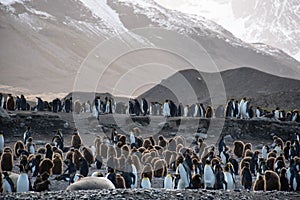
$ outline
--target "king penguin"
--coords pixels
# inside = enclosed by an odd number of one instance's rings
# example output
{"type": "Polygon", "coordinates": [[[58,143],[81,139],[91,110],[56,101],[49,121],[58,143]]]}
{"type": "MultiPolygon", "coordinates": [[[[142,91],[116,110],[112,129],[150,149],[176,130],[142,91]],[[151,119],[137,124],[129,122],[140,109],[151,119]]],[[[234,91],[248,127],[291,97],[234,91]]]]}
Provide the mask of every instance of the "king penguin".
{"type": "Polygon", "coordinates": [[[147,176],[147,173],[144,173],[143,176],[141,183],[141,188],[148,189],[152,188],[151,187],[151,183],[150,180],[147,176]]]}
{"type": "Polygon", "coordinates": [[[164,179],[164,188],[167,189],[174,189],[174,184],[172,175],[169,173],[168,173],[166,177],[164,179]]]}
{"type": "Polygon", "coordinates": [[[225,166],[224,170],[225,180],[227,183],[227,190],[234,190],[235,188],[235,181],[233,177],[233,175],[230,170],[231,170],[231,163],[229,163],[225,166]]]}
{"type": "Polygon", "coordinates": [[[23,165],[18,166],[20,167],[20,173],[19,177],[17,181],[17,192],[28,192],[30,188],[29,185],[30,184],[29,181],[28,176],[24,169],[23,165]]]}
{"type": "Polygon", "coordinates": [[[206,163],[204,167],[204,183],[205,189],[213,189],[215,184],[215,175],[213,171],[213,169],[211,165],[211,161],[210,160],[206,160],[206,163]]]}

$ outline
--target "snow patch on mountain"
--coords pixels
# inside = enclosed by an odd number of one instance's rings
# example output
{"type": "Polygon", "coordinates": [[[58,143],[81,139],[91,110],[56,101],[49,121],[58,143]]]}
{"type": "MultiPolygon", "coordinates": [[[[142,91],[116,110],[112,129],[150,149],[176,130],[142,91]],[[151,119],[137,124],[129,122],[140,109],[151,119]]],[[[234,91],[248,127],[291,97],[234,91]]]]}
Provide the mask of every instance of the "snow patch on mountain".
{"type": "Polygon", "coordinates": [[[100,0],[102,1],[96,0],[80,0],[83,4],[85,6],[97,17],[102,19],[105,24],[110,27],[110,28],[115,30],[115,33],[120,33],[129,31],[123,26],[123,25],[119,17],[119,16],[112,8],[107,5],[107,0],[100,0]]]}

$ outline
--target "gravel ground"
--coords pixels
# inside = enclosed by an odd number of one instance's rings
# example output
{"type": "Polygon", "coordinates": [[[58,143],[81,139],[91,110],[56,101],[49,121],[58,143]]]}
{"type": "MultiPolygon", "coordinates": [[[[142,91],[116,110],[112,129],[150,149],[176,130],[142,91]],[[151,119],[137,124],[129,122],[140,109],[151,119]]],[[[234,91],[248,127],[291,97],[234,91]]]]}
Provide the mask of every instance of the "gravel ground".
{"type": "Polygon", "coordinates": [[[208,190],[176,190],[154,189],[119,189],[115,190],[99,190],[77,191],[56,191],[37,193],[32,192],[24,193],[14,193],[0,197],[2,199],[131,199],[133,200],[142,199],[202,199],[206,200],[219,199],[236,199],[243,200],[250,199],[261,200],[269,199],[267,200],[284,199],[300,199],[300,193],[288,192],[261,192],[239,191],[241,190],[233,191],[224,191],[220,190],[216,191],[208,190]]]}

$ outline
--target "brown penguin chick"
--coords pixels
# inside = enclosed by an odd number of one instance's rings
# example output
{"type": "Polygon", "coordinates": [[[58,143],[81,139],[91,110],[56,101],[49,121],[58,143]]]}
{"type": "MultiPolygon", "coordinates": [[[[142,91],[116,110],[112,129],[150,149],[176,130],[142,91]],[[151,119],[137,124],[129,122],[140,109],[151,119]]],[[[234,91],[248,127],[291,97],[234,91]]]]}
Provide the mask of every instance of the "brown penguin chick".
{"type": "Polygon", "coordinates": [[[63,163],[61,155],[57,153],[56,152],[53,156],[52,162],[53,162],[52,174],[57,175],[58,175],[62,174],[63,170],[63,163]]]}
{"type": "Polygon", "coordinates": [[[118,189],[125,189],[126,188],[125,181],[123,177],[124,176],[119,175],[121,174],[116,174],[116,183],[115,187],[118,189]]]}
{"type": "Polygon", "coordinates": [[[118,142],[115,149],[116,149],[116,157],[120,157],[122,153],[121,150],[122,146],[123,146],[122,142],[118,142]]]}
{"type": "Polygon", "coordinates": [[[92,150],[86,147],[83,147],[82,150],[82,152],[81,152],[84,158],[85,158],[89,165],[93,164],[95,161],[95,159],[92,151],[90,151],[92,150]]]}
{"type": "Polygon", "coordinates": [[[162,154],[165,161],[166,161],[168,168],[170,167],[171,161],[172,152],[168,150],[165,150],[162,154]]]}
{"type": "Polygon", "coordinates": [[[202,183],[202,178],[200,174],[196,174],[194,175],[193,176],[191,182],[193,186],[193,189],[197,189],[204,188],[204,185],[202,183]]]}
{"type": "MultiPolygon", "coordinates": [[[[28,163],[28,157],[25,155],[21,155],[20,158],[19,165],[23,165],[25,169],[26,171],[28,167],[28,165],[27,167],[28,163]]],[[[33,154],[32,154],[30,155],[35,155],[33,154]]]]}
{"type": "Polygon", "coordinates": [[[175,141],[176,139],[176,143],[177,145],[180,144],[184,146],[186,146],[186,144],[185,139],[181,136],[176,136],[175,141]]]}
{"type": "Polygon", "coordinates": [[[82,144],[82,140],[79,134],[77,129],[74,129],[74,131],[72,135],[71,143],[71,147],[76,148],[74,149],[78,149],[80,148],[82,144]]]}
{"type": "Polygon", "coordinates": [[[78,149],[74,149],[73,158],[73,160],[72,158],[74,165],[75,163],[76,170],[79,170],[81,165],[80,158],[84,157],[83,156],[78,149]]]}
{"type": "Polygon", "coordinates": [[[141,168],[141,163],[139,157],[137,155],[133,155],[131,156],[132,162],[135,166],[137,170],[137,172],[140,172],[141,168]]]}
{"type": "Polygon", "coordinates": [[[154,139],[151,135],[149,138],[149,139],[151,143],[152,146],[155,146],[156,144],[154,139]]]}
{"type": "Polygon", "coordinates": [[[2,173],[4,171],[12,171],[14,166],[14,163],[13,156],[12,152],[10,148],[4,148],[3,152],[1,156],[1,169],[2,173]]]}
{"type": "Polygon", "coordinates": [[[44,180],[46,181],[43,181],[39,183],[38,182],[35,186],[35,191],[37,192],[50,191],[49,186],[50,185],[51,185],[50,181],[48,180],[44,180]]]}
{"type": "Polygon", "coordinates": [[[265,173],[264,179],[265,181],[264,191],[271,191],[275,190],[280,191],[281,187],[280,183],[280,179],[277,173],[274,172],[270,170],[267,170],[265,173]]]}
{"type": "Polygon", "coordinates": [[[277,153],[274,149],[273,151],[268,153],[267,158],[276,158],[277,157],[277,153]]]}
{"type": "Polygon", "coordinates": [[[283,149],[284,158],[287,160],[289,159],[289,153],[291,146],[291,142],[289,141],[287,141],[286,144],[283,149]]]}
{"type": "Polygon", "coordinates": [[[244,143],[241,141],[236,141],[232,144],[234,144],[233,151],[234,155],[239,158],[242,158],[244,150],[244,143]]]}
{"type": "Polygon", "coordinates": [[[146,175],[146,177],[148,177],[150,181],[150,183],[153,177],[153,169],[151,165],[152,164],[146,163],[148,164],[145,164],[141,174],[141,181],[143,178],[145,173],[146,175]]]}
{"type": "Polygon", "coordinates": [[[266,160],[266,165],[268,170],[273,170],[274,169],[275,159],[274,157],[271,157],[266,160]]]}
{"type": "Polygon", "coordinates": [[[63,157],[63,153],[62,150],[61,150],[55,146],[52,147],[53,154],[57,153],[60,154],[61,157],[63,157]]]}
{"type": "Polygon", "coordinates": [[[245,161],[244,166],[240,172],[240,176],[241,182],[243,186],[245,189],[249,189],[250,190],[252,186],[252,178],[250,170],[250,163],[245,161]]]}
{"type": "Polygon", "coordinates": [[[45,172],[49,173],[50,175],[52,174],[52,170],[53,166],[52,160],[51,160],[47,158],[46,158],[42,160],[39,166],[39,174],[43,174],[45,172]]]}
{"type": "Polygon", "coordinates": [[[253,191],[264,191],[264,189],[265,181],[263,176],[259,175],[254,184],[253,191]]]}
{"type": "Polygon", "coordinates": [[[106,158],[107,158],[108,155],[107,154],[108,148],[106,144],[102,143],[100,145],[100,153],[101,157],[106,158]]]}
{"type": "Polygon", "coordinates": [[[45,158],[51,159],[52,160],[53,153],[51,144],[48,143],[45,145],[46,149],[45,158]]]}
{"type": "Polygon", "coordinates": [[[34,191],[37,191],[36,187],[37,189],[37,184],[42,183],[44,181],[48,180],[48,179],[50,176],[48,172],[44,172],[43,174],[38,175],[34,183],[33,187],[34,191]]]}
{"type": "Polygon", "coordinates": [[[101,155],[100,150],[100,145],[102,144],[102,140],[100,136],[98,134],[95,138],[94,142],[95,150],[96,155],[101,155]]]}
{"type": "Polygon", "coordinates": [[[70,150],[66,153],[65,157],[65,160],[73,160],[73,157],[74,149],[73,148],[69,149],[70,150]]]}
{"type": "Polygon", "coordinates": [[[254,152],[248,149],[245,151],[245,153],[244,157],[252,157],[254,153],[254,152]]]}
{"type": "Polygon", "coordinates": [[[148,149],[152,146],[152,142],[148,139],[145,139],[142,146],[143,147],[146,149],[148,149]]]}
{"type": "Polygon", "coordinates": [[[252,144],[251,143],[247,143],[244,145],[243,156],[244,158],[245,156],[245,154],[247,150],[253,151],[252,150],[252,144]]]}
{"type": "Polygon", "coordinates": [[[45,154],[46,152],[46,148],[42,146],[43,147],[39,147],[37,150],[37,153],[40,154],[45,154]]]}
{"type": "Polygon", "coordinates": [[[290,190],[289,186],[289,182],[287,178],[286,172],[287,172],[286,168],[282,168],[280,172],[280,179],[281,191],[288,191],[290,190]]]}
{"type": "Polygon", "coordinates": [[[151,158],[153,157],[148,157],[148,160],[147,158],[146,163],[150,163],[152,167],[153,169],[154,167],[154,165],[156,161],[160,159],[159,157],[155,157],[151,158]]]}
{"type": "Polygon", "coordinates": [[[239,171],[240,171],[245,167],[246,163],[250,163],[252,158],[250,157],[245,157],[241,160],[240,164],[240,168],[239,171]]]}
{"type": "Polygon", "coordinates": [[[124,172],[125,168],[126,157],[122,154],[118,159],[118,168],[117,166],[118,171],[124,172]]]}
{"type": "Polygon", "coordinates": [[[183,148],[185,147],[181,144],[178,144],[176,147],[176,152],[178,152],[179,153],[182,148],[183,148]]]}
{"type": "Polygon", "coordinates": [[[144,164],[145,164],[147,159],[149,158],[147,157],[151,157],[151,155],[149,151],[148,153],[144,153],[141,158],[141,162],[144,164]]]}
{"type": "Polygon", "coordinates": [[[23,141],[19,140],[14,144],[14,154],[17,158],[21,155],[18,153],[20,149],[23,150],[25,149],[25,143],[24,145],[23,141]]]}
{"type": "Polygon", "coordinates": [[[116,159],[114,157],[110,156],[107,160],[107,167],[115,170],[116,168],[117,170],[118,164],[118,163],[116,159]]]}
{"type": "Polygon", "coordinates": [[[116,157],[116,151],[114,147],[114,145],[113,147],[112,145],[108,147],[107,154],[107,159],[110,157],[116,157]]]}
{"type": "Polygon", "coordinates": [[[130,153],[130,149],[128,145],[126,144],[127,145],[123,145],[121,149],[121,154],[125,156],[127,158],[130,153]]]}
{"type": "Polygon", "coordinates": [[[160,147],[165,148],[167,145],[167,141],[161,134],[158,138],[158,146],[162,146],[160,147]]]}
{"type": "Polygon", "coordinates": [[[170,151],[176,151],[176,146],[177,146],[176,142],[172,137],[168,142],[167,149],[170,151]]]}
{"type": "Polygon", "coordinates": [[[167,165],[166,161],[162,159],[159,159],[155,161],[154,164],[154,177],[164,177],[166,176],[168,171],[167,170],[167,165]]]}

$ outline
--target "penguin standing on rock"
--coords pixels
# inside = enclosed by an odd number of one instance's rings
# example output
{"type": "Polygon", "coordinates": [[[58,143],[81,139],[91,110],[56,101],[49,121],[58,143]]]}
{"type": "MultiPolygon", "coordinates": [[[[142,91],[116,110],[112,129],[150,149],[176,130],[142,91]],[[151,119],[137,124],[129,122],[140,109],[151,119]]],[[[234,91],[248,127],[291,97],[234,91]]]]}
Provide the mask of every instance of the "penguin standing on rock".
{"type": "Polygon", "coordinates": [[[24,167],[25,166],[21,165],[19,166],[20,170],[20,174],[19,177],[17,181],[17,192],[28,192],[30,188],[30,184],[27,173],[25,172],[24,167]]]}

